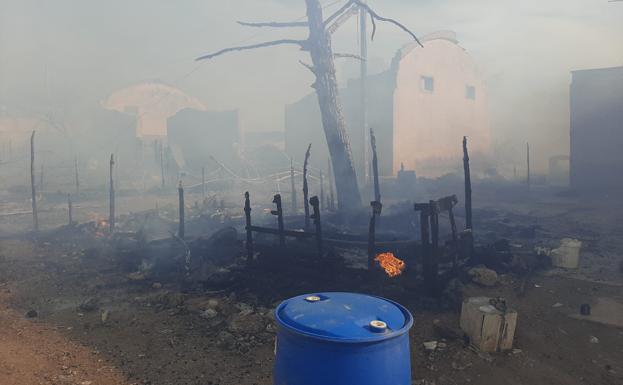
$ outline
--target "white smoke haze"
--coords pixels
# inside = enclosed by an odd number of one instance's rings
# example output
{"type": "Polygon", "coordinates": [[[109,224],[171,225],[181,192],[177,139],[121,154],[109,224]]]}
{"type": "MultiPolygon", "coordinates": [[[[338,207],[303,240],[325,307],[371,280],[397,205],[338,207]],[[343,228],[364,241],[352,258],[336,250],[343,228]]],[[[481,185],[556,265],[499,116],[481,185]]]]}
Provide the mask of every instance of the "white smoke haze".
{"type": "MultiPolygon", "coordinates": [[[[58,0],[0,0],[0,106],[7,113],[40,116],[51,110],[62,111],[70,115],[80,115],[88,105],[104,99],[114,90],[150,79],[156,79],[175,86],[204,102],[208,108],[216,110],[240,109],[242,131],[282,130],[284,126],[284,104],[293,102],[310,92],[311,76],[298,62],[309,57],[295,47],[278,47],[227,55],[210,61],[195,63],[196,56],[232,45],[247,44],[284,37],[305,37],[305,30],[257,29],[241,27],[235,21],[296,20],[305,15],[304,0],[188,0],[175,2],[163,0],[108,1],[58,0]]],[[[370,0],[369,4],[382,15],[397,18],[419,35],[445,29],[456,31],[460,43],[474,58],[488,85],[493,120],[492,125],[497,152],[522,166],[525,141],[531,142],[536,171],[545,171],[549,156],[568,153],[568,132],[569,128],[568,93],[571,70],[623,65],[623,4],[604,0],[449,1],[370,0]]],[[[369,45],[371,61],[388,65],[397,49],[409,41],[409,37],[391,25],[380,24],[375,41],[369,45]]],[[[353,53],[358,51],[357,24],[353,18],[334,37],[335,52],[353,53]]],[[[324,0],[327,14],[344,3],[324,0]]],[[[350,64],[338,61],[338,69],[347,68],[350,64]]]]}

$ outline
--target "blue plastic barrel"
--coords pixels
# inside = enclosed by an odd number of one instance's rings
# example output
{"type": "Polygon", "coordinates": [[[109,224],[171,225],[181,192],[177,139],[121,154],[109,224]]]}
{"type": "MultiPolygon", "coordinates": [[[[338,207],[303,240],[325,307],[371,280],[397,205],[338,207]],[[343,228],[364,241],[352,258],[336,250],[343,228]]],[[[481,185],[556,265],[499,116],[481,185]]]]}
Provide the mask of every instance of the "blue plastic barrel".
{"type": "Polygon", "coordinates": [[[378,297],[352,293],[329,292],[298,296],[285,301],[278,306],[275,312],[278,328],[275,349],[274,385],[411,385],[410,353],[408,332],[414,322],[411,314],[402,306],[392,301],[378,297]]]}

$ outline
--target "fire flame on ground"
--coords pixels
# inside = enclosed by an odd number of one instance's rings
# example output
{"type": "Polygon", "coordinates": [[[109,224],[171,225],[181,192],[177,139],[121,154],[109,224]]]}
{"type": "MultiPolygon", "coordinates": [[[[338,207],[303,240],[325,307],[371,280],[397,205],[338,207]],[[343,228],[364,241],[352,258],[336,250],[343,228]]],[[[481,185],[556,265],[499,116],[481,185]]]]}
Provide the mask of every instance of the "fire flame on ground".
{"type": "Polygon", "coordinates": [[[385,253],[381,253],[376,256],[374,260],[378,262],[379,264],[384,270],[389,277],[396,277],[402,273],[406,266],[405,262],[395,257],[392,253],[389,252],[385,253]]]}

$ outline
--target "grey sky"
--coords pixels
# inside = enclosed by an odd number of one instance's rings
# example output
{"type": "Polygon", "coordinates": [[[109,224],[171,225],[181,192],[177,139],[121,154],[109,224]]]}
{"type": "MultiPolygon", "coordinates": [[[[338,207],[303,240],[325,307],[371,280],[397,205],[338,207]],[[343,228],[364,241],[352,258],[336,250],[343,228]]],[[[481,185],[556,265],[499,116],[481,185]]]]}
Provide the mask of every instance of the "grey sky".
{"type": "MultiPolygon", "coordinates": [[[[0,103],[10,111],[33,111],[52,105],[56,108],[75,109],[87,102],[104,99],[114,89],[149,79],[158,79],[173,85],[203,100],[213,109],[240,108],[244,130],[283,129],[283,106],[310,92],[311,77],[297,61],[308,57],[293,47],[283,47],[233,54],[198,64],[192,61],[196,56],[231,45],[256,42],[287,36],[304,36],[304,31],[260,30],[240,27],[235,20],[295,20],[305,15],[303,0],[25,0],[0,0],[0,103]]],[[[439,0],[368,0],[380,14],[399,19],[420,35],[442,29],[456,30],[460,42],[473,56],[489,84],[494,114],[494,128],[499,142],[539,141],[534,151],[563,152],[566,147],[569,70],[623,65],[623,3],[609,3],[605,0],[439,0]]],[[[371,55],[389,62],[395,51],[410,38],[390,25],[380,25],[376,40],[370,46],[371,55]]],[[[334,46],[339,53],[357,51],[356,24],[353,20],[335,35],[334,46]]],[[[335,10],[338,3],[325,11],[335,10]]],[[[341,60],[339,67],[348,66],[341,60]]]]}

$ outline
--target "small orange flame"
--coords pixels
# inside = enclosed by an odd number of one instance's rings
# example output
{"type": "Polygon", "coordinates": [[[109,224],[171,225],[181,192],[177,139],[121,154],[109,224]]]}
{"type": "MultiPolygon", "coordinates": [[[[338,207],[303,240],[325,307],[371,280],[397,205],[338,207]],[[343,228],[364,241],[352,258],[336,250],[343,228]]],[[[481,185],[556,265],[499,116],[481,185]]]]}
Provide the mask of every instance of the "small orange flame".
{"type": "Polygon", "coordinates": [[[388,252],[386,253],[381,253],[376,256],[375,259],[380,265],[384,270],[389,277],[395,277],[401,274],[406,267],[405,262],[395,257],[392,253],[388,252]]]}

